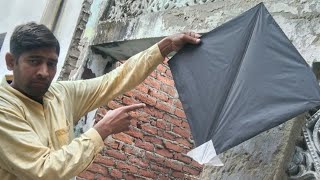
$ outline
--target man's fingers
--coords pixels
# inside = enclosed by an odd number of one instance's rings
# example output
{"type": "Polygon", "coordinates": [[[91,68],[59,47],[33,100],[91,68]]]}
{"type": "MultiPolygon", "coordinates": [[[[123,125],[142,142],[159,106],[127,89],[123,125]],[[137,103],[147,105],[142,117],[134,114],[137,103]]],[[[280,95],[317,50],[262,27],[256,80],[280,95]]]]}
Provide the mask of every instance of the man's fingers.
{"type": "Polygon", "coordinates": [[[138,103],[140,104],[135,104],[122,107],[122,109],[124,112],[128,112],[136,110],[142,108],[146,106],[144,103],[138,103]]]}
{"type": "Polygon", "coordinates": [[[196,44],[200,43],[200,39],[198,39],[202,36],[201,35],[193,32],[188,32],[183,34],[185,34],[183,37],[183,41],[185,41],[187,43],[196,44]]]}

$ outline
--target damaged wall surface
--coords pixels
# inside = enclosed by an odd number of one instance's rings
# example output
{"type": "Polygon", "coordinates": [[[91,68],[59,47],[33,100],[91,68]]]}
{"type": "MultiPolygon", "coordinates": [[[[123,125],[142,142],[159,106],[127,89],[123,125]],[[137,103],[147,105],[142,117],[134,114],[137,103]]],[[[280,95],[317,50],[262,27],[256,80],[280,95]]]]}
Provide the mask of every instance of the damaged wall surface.
{"type": "MultiPolygon", "coordinates": [[[[111,108],[136,102],[146,102],[149,106],[142,112],[147,114],[147,120],[141,120],[140,126],[137,121],[133,125],[138,132],[114,136],[106,142],[106,148],[98,159],[89,170],[82,174],[82,178],[88,179],[103,176],[110,176],[114,178],[153,178],[176,179],[191,178],[188,175],[202,179],[285,179],[287,166],[294,151],[294,144],[300,134],[303,121],[303,117],[298,117],[278,127],[272,129],[224,153],[221,157],[225,164],[225,167],[212,167],[206,166],[201,174],[202,167],[194,163],[188,166],[189,171],[179,165],[189,164],[194,161],[183,159],[175,159],[175,165],[162,164],[169,158],[181,156],[185,158],[186,151],[192,147],[192,140],[186,147],[178,137],[183,137],[191,140],[190,133],[188,126],[177,128],[175,122],[179,122],[179,126],[187,121],[179,104],[178,97],[174,88],[170,71],[166,65],[161,65],[144,83],[135,90],[116,99],[106,108],[111,108]],[[157,169],[146,169],[151,175],[147,176],[136,169],[121,165],[125,158],[136,158],[145,163],[150,161],[152,166],[156,165],[157,169]],[[168,132],[178,135],[170,140],[162,133],[168,132]],[[147,158],[150,153],[156,157],[160,156],[165,158],[160,160],[147,158]],[[168,149],[167,141],[174,144],[177,149],[168,149]],[[168,154],[157,153],[158,148],[166,150],[168,154]],[[141,93],[145,93],[146,99],[139,97],[141,93]],[[131,151],[125,151],[127,147],[131,147],[131,151]],[[165,96],[154,96],[159,93],[165,96]],[[168,84],[171,90],[167,92],[168,84]],[[154,94],[153,90],[160,90],[154,94]],[[157,137],[151,141],[150,137],[157,137]],[[141,147],[140,144],[149,144],[141,147]],[[164,122],[164,126],[158,124],[164,122]],[[183,152],[178,148],[184,148],[183,152]],[[133,149],[136,154],[132,154],[133,149]]],[[[185,31],[192,31],[204,33],[209,31],[238,15],[261,2],[257,0],[208,0],[147,0],[135,1],[131,0],[109,1],[99,0],[92,3],[103,4],[100,19],[95,18],[94,28],[87,26],[88,31],[84,30],[85,38],[89,48],[83,50],[78,57],[77,64],[74,68],[76,72],[70,74],[66,73],[65,77],[81,78],[86,68],[91,70],[97,76],[106,71],[107,63],[102,59],[109,59],[108,62],[125,59],[155,43],[162,37],[175,33],[185,31]]],[[[316,0],[284,0],[280,2],[275,0],[266,0],[264,3],[277,22],[305,59],[309,64],[320,59],[320,2],[316,0]]]]}

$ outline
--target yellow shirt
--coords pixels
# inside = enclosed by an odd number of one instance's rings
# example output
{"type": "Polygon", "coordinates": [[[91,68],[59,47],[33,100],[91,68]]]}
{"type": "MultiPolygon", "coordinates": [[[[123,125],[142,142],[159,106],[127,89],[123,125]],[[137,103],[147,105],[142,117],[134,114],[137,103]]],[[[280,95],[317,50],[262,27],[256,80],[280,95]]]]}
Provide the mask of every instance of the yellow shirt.
{"type": "Polygon", "coordinates": [[[150,48],[132,57],[124,64],[106,75],[96,78],[88,80],[69,81],[52,83],[48,91],[43,98],[43,105],[27,97],[18,91],[12,88],[4,78],[0,86],[0,180],[27,179],[33,180],[38,179],[54,180],[61,179],[69,179],[77,175],[88,167],[96,155],[104,146],[102,138],[93,127],[79,137],[74,139],[73,129],[74,123],[86,113],[105,104],[117,96],[133,88],[140,83],[162,62],[163,58],[157,44],[150,48]]]}

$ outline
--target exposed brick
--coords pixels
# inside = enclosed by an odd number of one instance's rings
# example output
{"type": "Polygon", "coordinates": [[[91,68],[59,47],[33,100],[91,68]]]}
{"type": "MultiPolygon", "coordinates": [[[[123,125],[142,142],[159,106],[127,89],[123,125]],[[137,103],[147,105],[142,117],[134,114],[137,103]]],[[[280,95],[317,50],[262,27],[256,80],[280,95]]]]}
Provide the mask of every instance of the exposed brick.
{"type": "Polygon", "coordinates": [[[164,73],[170,78],[174,77],[172,76],[172,72],[169,70],[168,70],[164,73]]]}
{"type": "Polygon", "coordinates": [[[166,166],[173,169],[178,171],[182,171],[182,169],[184,165],[182,163],[178,163],[178,161],[170,160],[171,159],[166,159],[164,165],[165,163],[165,167],[166,166]]]}
{"type": "Polygon", "coordinates": [[[125,163],[121,162],[119,162],[117,163],[117,167],[119,170],[123,170],[127,171],[131,173],[137,173],[138,169],[138,168],[130,164],[125,163]]]}
{"type": "Polygon", "coordinates": [[[149,151],[154,151],[154,145],[148,142],[144,142],[140,140],[136,140],[135,142],[135,146],[146,150],[149,151]]]}
{"type": "Polygon", "coordinates": [[[151,164],[150,167],[152,170],[163,173],[167,174],[171,171],[167,168],[161,167],[155,164],[151,164]]]}
{"type": "Polygon", "coordinates": [[[111,109],[116,109],[123,106],[123,105],[120,104],[114,101],[110,101],[107,106],[108,107],[111,109]]]}
{"type": "Polygon", "coordinates": [[[193,146],[193,144],[192,144],[187,140],[183,138],[178,138],[177,137],[176,142],[185,146],[189,148],[192,148],[193,146]]]}
{"type": "Polygon", "coordinates": [[[167,123],[161,119],[158,119],[156,122],[156,127],[161,128],[161,129],[169,131],[170,129],[170,124],[167,123]]]}
{"type": "Polygon", "coordinates": [[[155,106],[157,101],[156,98],[153,97],[147,94],[140,93],[136,93],[135,96],[135,98],[144,103],[151,106],[155,106]]]}
{"type": "Polygon", "coordinates": [[[158,130],[158,134],[159,136],[169,140],[176,141],[174,140],[178,137],[175,135],[171,132],[170,131],[166,132],[161,130],[158,130]]]}
{"type": "Polygon", "coordinates": [[[162,84],[161,89],[162,91],[168,94],[173,97],[177,97],[177,92],[175,88],[171,86],[164,84],[162,84]]]}
{"type": "Polygon", "coordinates": [[[144,132],[148,132],[148,133],[156,135],[158,130],[154,127],[153,127],[149,124],[144,124],[141,126],[142,130],[146,131],[144,132]]]}
{"type": "Polygon", "coordinates": [[[148,93],[149,89],[145,84],[142,83],[135,88],[141,92],[146,93],[148,93]]]}
{"type": "Polygon", "coordinates": [[[157,68],[158,71],[164,73],[167,71],[168,67],[162,64],[160,64],[157,68]]]}
{"type": "Polygon", "coordinates": [[[155,152],[158,154],[159,154],[166,157],[171,158],[173,157],[173,154],[166,149],[163,149],[157,148],[155,152]]]}
{"type": "Polygon", "coordinates": [[[127,134],[136,138],[142,139],[143,138],[143,134],[140,130],[132,128],[128,131],[126,131],[126,135],[127,134]]]}
{"type": "Polygon", "coordinates": [[[159,119],[162,119],[164,115],[164,112],[162,112],[159,110],[155,108],[151,107],[148,107],[143,109],[145,113],[146,112],[147,114],[151,114],[150,115],[155,117],[159,119]]]}
{"type": "Polygon", "coordinates": [[[105,167],[101,165],[94,163],[92,163],[88,168],[88,170],[94,172],[104,175],[108,175],[108,169],[105,167]]]}
{"type": "Polygon", "coordinates": [[[110,147],[114,149],[118,149],[119,145],[119,142],[117,142],[113,139],[106,138],[104,142],[104,144],[108,147],[110,147]]]}
{"type": "Polygon", "coordinates": [[[183,178],[184,180],[185,176],[183,173],[176,171],[174,171],[172,174],[173,177],[179,178],[183,178]]]}
{"type": "Polygon", "coordinates": [[[112,169],[110,174],[111,174],[112,177],[118,178],[122,178],[123,175],[122,172],[116,169],[112,169]]]}
{"type": "Polygon", "coordinates": [[[125,174],[124,177],[126,180],[145,180],[145,178],[141,178],[136,176],[132,174],[125,174]]]}
{"type": "MultiPolygon", "coordinates": [[[[137,119],[137,120],[145,122],[149,122],[149,117],[150,115],[148,113],[138,110],[134,111],[129,112],[129,115],[133,118],[137,119]]],[[[146,109],[145,107],[144,109],[146,109]]]]}
{"type": "Polygon", "coordinates": [[[163,143],[161,139],[157,137],[151,136],[145,136],[144,139],[145,141],[150,142],[154,144],[162,145],[163,143]]]}
{"type": "Polygon", "coordinates": [[[124,145],[123,150],[125,152],[129,154],[134,155],[137,157],[144,157],[145,155],[145,150],[140,150],[142,149],[132,146],[124,145]]]}
{"type": "Polygon", "coordinates": [[[139,169],[138,172],[139,175],[150,178],[156,178],[157,174],[152,171],[143,169],[139,169]]]}
{"type": "Polygon", "coordinates": [[[202,165],[195,161],[192,161],[191,165],[194,167],[196,167],[200,169],[201,169],[205,166],[203,165],[202,165]]]}
{"type": "Polygon", "coordinates": [[[130,105],[139,103],[139,102],[132,98],[126,97],[125,96],[122,98],[122,102],[126,105],[130,105]]]}
{"type": "Polygon", "coordinates": [[[156,78],[157,77],[157,73],[158,72],[154,71],[150,74],[151,77],[156,78]]]}
{"type": "Polygon", "coordinates": [[[87,179],[94,179],[95,175],[95,174],[88,171],[85,171],[81,173],[80,172],[79,177],[87,179]]]}
{"type": "Polygon", "coordinates": [[[187,166],[184,166],[183,169],[183,171],[189,173],[187,174],[198,175],[200,174],[200,171],[193,169],[187,166]]]}
{"type": "Polygon", "coordinates": [[[185,156],[180,153],[178,153],[174,155],[174,159],[184,162],[188,164],[190,164],[192,161],[193,160],[189,157],[185,156]]]}
{"type": "Polygon", "coordinates": [[[173,129],[173,133],[174,132],[182,136],[182,137],[189,138],[191,134],[190,135],[190,130],[186,129],[183,129],[178,127],[174,127],[173,129]]]}
{"type": "Polygon", "coordinates": [[[182,120],[180,120],[169,115],[165,114],[163,118],[164,120],[168,121],[168,122],[173,124],[179,127],[182,125],[182,120]]]}
{"type": "Polygon", "coordinates": [[[130,121],[130,125],[134,127],[137,127],[138,123],[138,120],[136,119],[131,119],[130,121]]]}
{"type": "Polygon", "coordinates": [[[114,134],[112,136],[113,138],[119,140],[128,144],[132,144],[133,142],[133,138],[130,136],[126,134],[121,132],[122,133],[114,134]]]}
{"type": "Polygon", "coordinates": [[[141,167],[145,168],[149,166],[148,161],[144,160],[140,158],[136,158],[135,156],[130,156],[129,161],[130,162],[140,167],[141,167]]]}
{"type": "MultiPolygon", "coordinates": [[[[104,175],[98,175],[100,174],[96,175],[95,180],[112,180],[112,178],[108,176],[104,175]]],[[[90,180],[90,179],[89,178],[89,180],[90,180]]]]}
{"type": "Polygon", "coordinates": [[[160,83],[159,81],[154,79],[155,78],[151,78],[149,75],[149,77],[145,79],[144,83],[148,84],[149,85],[154,88],[159,89],[160,89],[161,85],[161,81],[160,83]]]}
{"type": "Polygon", "coordinates": [[[117,159],[124,160],[127,158],[125,154],[115,150],[107,150],[104,152],[108,155],[117,159]]]}
{"type": "Polygon", "coordinates": [[[149,93],[151,97],[152,96],[160,100],[167,102],[169,99],[167,95],[165,93],[161,92],[160,92],[156,89],[150,89],[149,93]]]}
{"type": "Polygon", "coordinates": [[[94,161],[97,163],[103,164],[107,166],[113,166],[115,163],[113,159],[108,157],[103,156],[100,154],[98,154],[95,159],[94,161]]]}
{"type": "Polygon", "coordinates": [[[181,110],[177,108],[176,108],[174,112],[175,115],[182,118],[186,118],[186,116],[183,110],[181,110]]]}
{"type": "Polygon", "coordinates": [[[170,150],[172,150],[178,152],[182,152],[183,148],[180,146],[176,144],[172,143],[168,141],[164,143],[165,147],[170,150]]]}
{"type": "Polygon", "coordinates": [[[166,84],[172,86],[174,86],[174,81],[170,78],[160,75],[162,74],[157,74],[157,79],[166,84]]]}
{"type": "Polygon", "coordinates": [[[149,152],[148,152],[144,155],[146,155],[146,158],[159,164],[160,164],[164,163],[165,159],[165,158],[155,154],[153,154],[149,152]]]}
{"type": "Polygon", "coordinates": [[[187,121],[183,121],[181,125],[181,126],[185,128],[190,129],[189,123],[187,121]]]}
{"type": "Polygon", "coordinates": [[[171,178],[167,177],[169,176],[159,175],[158,180],[171,180],[171,178]]]}
{"type": "Polygon", "coordinates": [[[173,113],[174,111],[174,107],[173,107],[169,104],[164,102],[158,101],[155,106],[157,108],[161,110],[169,113],[173,113]]]}

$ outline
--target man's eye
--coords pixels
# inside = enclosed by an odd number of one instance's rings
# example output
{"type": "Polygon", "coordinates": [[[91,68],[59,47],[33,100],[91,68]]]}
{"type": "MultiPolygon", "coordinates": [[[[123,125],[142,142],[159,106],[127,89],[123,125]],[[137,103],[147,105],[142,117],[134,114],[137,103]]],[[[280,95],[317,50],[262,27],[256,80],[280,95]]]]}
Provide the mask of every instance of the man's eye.
{"type": "Polygon", "coordinates": [[[28,61],[30,62],[28,63],[35,65],[39,64],[40,62],[40,60],[32,59],[28,61]]]}
{"type": "Polygon", "coordinates": [[[55,63],[50,62],[46,64],[49,66],[47,67],[56,67],[58,65],[55,63]]]}

